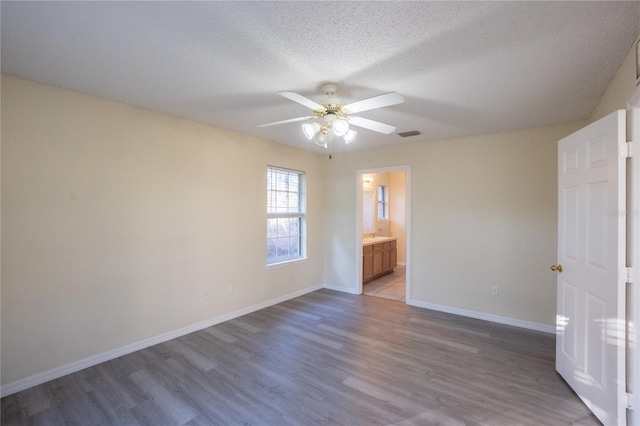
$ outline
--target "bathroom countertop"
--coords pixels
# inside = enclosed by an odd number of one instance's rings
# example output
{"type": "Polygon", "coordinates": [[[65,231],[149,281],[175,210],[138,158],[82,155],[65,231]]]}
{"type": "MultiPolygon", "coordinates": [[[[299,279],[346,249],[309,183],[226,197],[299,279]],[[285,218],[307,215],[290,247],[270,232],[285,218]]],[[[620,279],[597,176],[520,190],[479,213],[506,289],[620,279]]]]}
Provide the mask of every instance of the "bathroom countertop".
{"type": "Polygon", "coordinates": [[[363,246],[367,246],[375,244],[380,243],[397,240],[397,237],[386,237],[376,236],[378,237],[373,237],[363,238],[362,241],[363,246]]]}

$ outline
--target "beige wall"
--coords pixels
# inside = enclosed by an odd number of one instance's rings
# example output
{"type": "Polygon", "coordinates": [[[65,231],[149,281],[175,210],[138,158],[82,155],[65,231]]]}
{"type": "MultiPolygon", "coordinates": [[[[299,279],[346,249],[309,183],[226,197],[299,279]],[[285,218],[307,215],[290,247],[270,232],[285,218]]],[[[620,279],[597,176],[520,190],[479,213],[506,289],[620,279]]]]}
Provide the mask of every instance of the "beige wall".
{"type": "Polygon", "coordinates": [[[356,172],[360,170],[410,165],[411,244],[407,261],[411,280],[411,300],[416,303],[428,303],[551,326],[555,323],[555,275],[548,270],[556,258],[557,210],[557,177],[556,142],[585,124],[581,122],[550,127],[397,146],[335,155],[328,165],[327,175],[332,176],[325,188],[325,224],[333,224],[332,236],[324,241],[324,280],[337,288],[357,289],[357,271],[353,261],[355,257],[355,205],[351,201],[356,197],[356,172]],[[491,286],[500,286],[501,296],[490,296],[491,286]]]}
{"type": "Polygon", "coordinates": [[[262,140],[76,93],[2,76],[2,309],[2,384],[7,383],[195,323],[322,284],[322,177],[323,157],[262,140]],[[266,168],[268,164],[306,171],[308,194],[308,261],[276,269],[265,270],[266,168]],[[233,284],[233,294],[226,294],[226,283],[233,284]]]}
{"type": "Polygon", "coordinates": [[[635,88],[636,56],[634,46],[632,46],[616,74],[607,88],[601,99],[589,118],[590,123],[595,121],[616,110],[621,109],[626,109],[627,105],[627,101],[635,88]]]}
{"type": "Polygon", "coordinates": [[[407,207],[406,202],[406,172],[402,171],[390,172],[390,205],[391,235],[397,238],[397,262],[402,265],[406,264],[406,211],[407,207]]]}

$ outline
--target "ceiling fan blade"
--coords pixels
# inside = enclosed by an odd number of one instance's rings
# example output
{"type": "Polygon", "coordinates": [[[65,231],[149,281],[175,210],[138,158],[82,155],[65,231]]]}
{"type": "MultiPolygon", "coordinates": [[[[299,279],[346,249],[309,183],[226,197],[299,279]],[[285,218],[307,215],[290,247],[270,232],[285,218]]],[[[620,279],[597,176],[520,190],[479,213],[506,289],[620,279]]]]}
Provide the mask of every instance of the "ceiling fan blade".
{"type": "Polygon", "coordinates": [[[360,117],[350,117],[348,121],[350,124],[385,134],[389,134],[395,131],[396,127],[391,125],[368,119],[360,117]]]}
{"type": "Polygon", "coordinates": [[[298,103],[307,107],[313,110],[319,110],[324,111],[325,107],[301,95],[294,92],[278,92],[278,94],[288,99],[298,103]]]}
{"type": "Polygon", "coordinates": [[[306,117],[301,117],[290,119],[274,122],[263,124],[256,127],[266,127],[283,124],[307,120],[308,119],[314,118],[314,116],[308,116],[306,117]]]}
{"type": "Polygon", "coordinates": [[[394,92],[384,94],[352,103],[344,106],[343,109],[346,109],[349,114],[353,114],[364,111],[398,104],[404,102],[404,98],[400,95],[394,92]]]}

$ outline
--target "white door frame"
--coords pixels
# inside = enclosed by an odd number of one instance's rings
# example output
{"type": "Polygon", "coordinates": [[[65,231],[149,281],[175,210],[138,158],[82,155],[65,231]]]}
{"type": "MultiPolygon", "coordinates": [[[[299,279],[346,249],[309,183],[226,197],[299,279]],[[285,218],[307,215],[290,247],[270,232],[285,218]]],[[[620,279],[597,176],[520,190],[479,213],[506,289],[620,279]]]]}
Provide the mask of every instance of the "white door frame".
{"type": "Polygon", "coordinates": [[[631,284],[627,284],[628,288],[628,307],[630,311],[629,319],[629,350],[627,354],[627,392],[631,393],[631,401],[633,408],[629,413],[628,424],[640,424],[640,358],[640,87],[637,87],[627,103],[627,140],[634,142],[632,150],[632,156],[628,161],[627,167],[628,173],[628,190],[627,233],[628,250],[627,264],[631,269],[631,284]]]}
{"type": "Polygon", "coordinates": [[[378,168],[356,170],[356,223],[355,244],[356,248],[355,253],[355,264],[358,265],[356,277],[357,281],[355,284],[356,294],[362,294],[363,290],[363,286],[362,281],[363,277],[362,266],[363,257],[362,238],[362,230],[363,214],[362,199],[363,195],[362,180],[363,176],[368,174],[398,172],[403,171],[405,175],[406,182],[405,187],[405,225],[406,280],[405,303],[411,300],[411,267],[410,269],[411,260],[411,169],[410,165],[401,165],[378,168]]]}

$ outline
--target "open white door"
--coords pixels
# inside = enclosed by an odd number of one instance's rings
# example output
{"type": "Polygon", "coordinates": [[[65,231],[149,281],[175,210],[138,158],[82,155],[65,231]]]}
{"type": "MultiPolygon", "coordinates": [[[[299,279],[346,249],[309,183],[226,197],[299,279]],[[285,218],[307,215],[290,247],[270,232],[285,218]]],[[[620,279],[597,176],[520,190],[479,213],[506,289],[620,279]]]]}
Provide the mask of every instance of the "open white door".
{"type": "Polygon", "coordinates": [[[604,425],[622,425],[626,424],[625,359],[625,259],[626,159],[618,152],[625,141],[625,110],[619,110],[559,141],[558,150],[558,193],[559,197],[558,244],[558,264],[552,267],[557,273],[557,322],[556,369],[604,425]]]}

